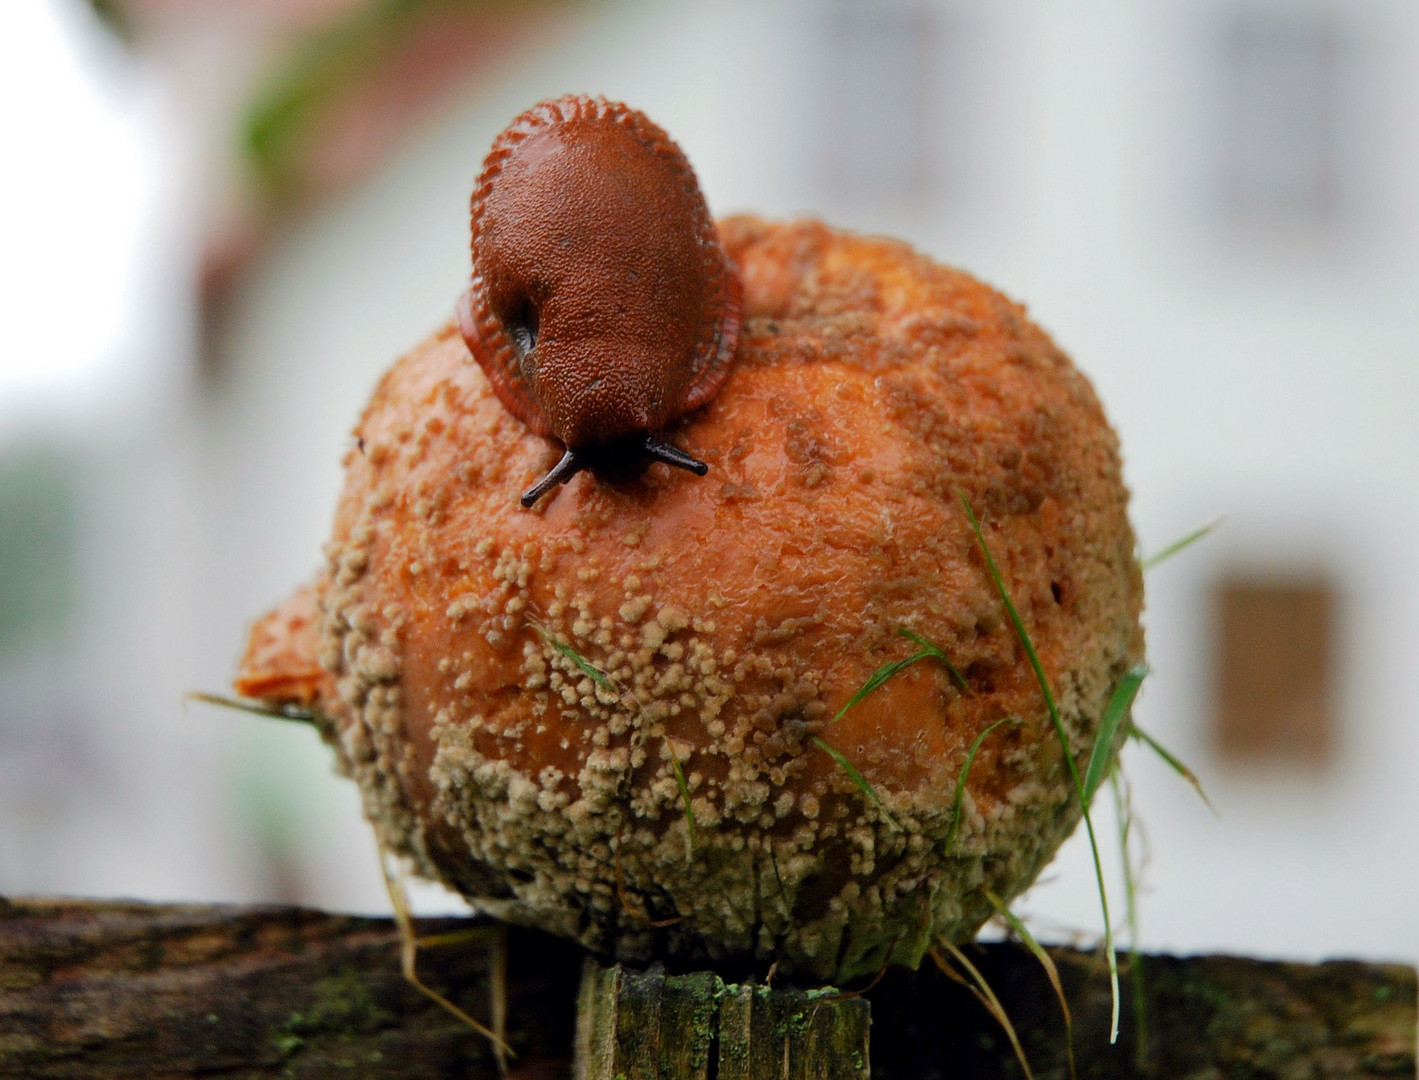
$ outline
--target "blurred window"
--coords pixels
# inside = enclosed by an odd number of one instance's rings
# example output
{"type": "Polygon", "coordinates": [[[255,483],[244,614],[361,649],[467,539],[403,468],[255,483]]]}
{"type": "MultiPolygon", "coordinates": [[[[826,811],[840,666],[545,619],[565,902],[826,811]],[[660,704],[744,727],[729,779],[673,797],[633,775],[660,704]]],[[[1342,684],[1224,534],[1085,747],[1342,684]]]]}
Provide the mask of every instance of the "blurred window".
{"type": "Polygon", "coordinates": [[[76,596],[76,486],[73,462],[60,453],[14,449],[0,453],[0,661],[7,655],[53,645],[65,631],[72,615],[76,596]]]}
{"type": "Polygon", "coordinates": [[[938,49],[943,33],[940,7],[906,0],[865,0],[850,2],[839,1],[829,7],[823,113],[825,185],[832,195],[876,203],[921,199],[930,193],[937,179],[937,79],[938,49]]]}
{"type": "Polygon", "coordinates": [[[1217,668],[1214,742],[1221,757],[1240,761],[1286,761],[1324,765],[1335,748],[1334,696],[1335,589],[1323,579],[1224,579],[1216,593],[1216,658],[1217,668]]]}
{"type": "Polygon", "coordinates": [[[1331,14],[1277,8],[1234,11],[1218,34],[1218,115],[1214,117],[1216,136],[1216,189],[1224,213],[1245,220],[1324,223],[1336,215],[1341,195],[1341,70],[1345,43],[1337,17],[1331,14]]]}

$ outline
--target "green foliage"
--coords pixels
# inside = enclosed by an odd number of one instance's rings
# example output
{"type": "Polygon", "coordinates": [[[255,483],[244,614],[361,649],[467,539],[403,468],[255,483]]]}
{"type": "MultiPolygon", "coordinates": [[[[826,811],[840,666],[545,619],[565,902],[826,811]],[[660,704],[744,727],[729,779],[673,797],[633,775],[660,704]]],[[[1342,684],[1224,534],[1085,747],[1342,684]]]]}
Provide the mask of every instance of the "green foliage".
{"type": "Polygon", "coordinates": [[[1189,533],[1167,545],[1160,551],[1142,560],[1142,569],[1147,572],[1209,534],[1221,524],[1222,519],[1219,518],[1189,533]]]}
{"type": "Polygon", "coordinates": [[[902,627],[897,631],[900,635],[921,646],[919,651],[905,658],[889,662],[878,668],[827,723],[833,724],[861,701],[896,676],[922,660],[935,658],[943,664],[952,678],[963,691],[970,692],[965,680],[940,647],[908,628],[902,627]]]}
{"type": "Polygon", "coordinates": [[[189,700],[240,711],[263,717],[308,724],[318,724],[322,718],[318,713],[312,710],[293,705],[272,706],[264,703],[233,698],[202,692],[190,692],[183,696],[189,700]]]}
{"type": "Polygon", "coordinates": [[[690,791],[681,764],[671,749],[671,765],[682,800],[689,833],[689,841],[691,853],[695,851],[698,845],[695,819],[692,807],[690,791]]]}
{"type": "Polygon", "coordinates": [[[906,627],[901,627],[898,631],[900,635],[920,645],[925,653],[939,660],[947,669],[953,680],[964,693],[970,693],[969,687],[964,677],[939,646],[906,627]]]}
{"type": "Polygon", "coordinates": [[[517,5],[511,0],[365,0],[316,28],[296,44],[247,109],[241,128],[242,148],[265,195],[279,201],[306,194],[310,164],[306,159],[313,142],[353,89],[380,72],[440,17],[479,11],[512,11],[517,5]]]}
{"type": "Polygon", "coordinates": [[[339,95],[359,77],[371,71],[409,36],[417,19],[441,0],[376,0],[355,6],[350,12],[311,33],[292,50],[289,58],[270,80],[248,110],[242,132],[245,154],[268,195],[284,197],[302,193],[301,158],[307,151],[318,124],[328,116],[339,95]]]}
{"type": "Polygon", "coordinates": [[[814,734],[809,741],[827,753],[839,766],[892,826],[900,831],[900,825],[879,797],[872,786],[844,754],[814,734]]]}
{"type": "MultiPolygon", "coordinates": [[[[827,723],[834,723],[865,698],[910,667],[924,659],[936,659],[944,664],[952,678],[963,690],[968,691],[964,678],[938,646],[907,628],[900,628],[898,633],[922,647],[919,651],[907,657],[884,664],[874,672],[827,723]]],[[[897,828],[901,827],[881,800],[872,786],[846,756],[818,736],[811,736],[810,741],[831,756],[891,824],[897,828]]],[[[964,779],[984,737],[1003,721],[999,721],[978,737],[968,756],[957,786],[955,818],[947,844],[948,851],[956,833],[964,787],[964,779]]]]}
{"type": "Polygon", "coordinates": [[[969,774],[976,757],[986,738],[995,730],[1005,724],[1016,724],[1020,722],[1016,717],[1005,717],[994,722],[981,732],[972,743],[957,779],[954,793],[952,822],[944,843],[944,853],[949,855],[953,850],[958,833],[961,820],[964,795],[969,774]]]}
{"type": "Polygon", "coordinates": [[[1106,885],[1094,827],[1083,785],[1053,693],[1035,647],[1005,584],[974,512],[964,493],[960,498],[979,546],[984,556],[989,573],[1038,681],[1050,720],[1062,749],[1064,759],[1080,803],[1093,859],[1102,913],[1105,952],[1109,968],[1112,999],[1110,1042],[1117,1042],[1120,1005],[1118,970],[1106,885]]]}
{"type": "Polygon", "coordinates": [[[1132,704],[1143,681],[1149,672],[1147,665],[1139,664],[1129,670],[1119,682],[1104,710],[1093,751],[1085,773],[1083,785],[1083,798],[1091,805],[1098,788],[1102,784],[1112,759],[1111,753],[1116,736],[1123,722],[1129,715],[1132,704]]]}
{"type": "Polygon", "coordinates": [[[592,680],[594,684],[609,693],[618,694],[619,689],[609,675],[593,665],[571,646],[560,641],[548,632],[539,627],[535,628],[544,641],[560,654],[572,662],[581,672],[592,680]]]}
{"type": "Polygon", "coordinates": [[[1134,870],[1130,840],[1134,823],[1132,805],[1119,769],[1115,768],[1109,776],[1114,797],[1120,849],[1122,874],[1124,881],[1127,923],[1129,928],[1129,979],[1134,1018],[1135,1040],[1135,1064],[1141,1074],[1147,1069],[1147,1003],[1144,979],[1143,957],[1139,949],[1139,923],[1137,897],[1138,874],[1134,870]]]}
{"type": "Polygon", "coordinates": [[[857,704],[891,679],[919,661],[934,656],[933,652],[924,649],[906,658],[890,662],[878,668],[827,723],[833,724],[857,704]]]}
{"type": "Polygon", "coordinates": [[[1216,815],[1216,810],[1206,793],[1200,780],[1194,772],[1153,737],[1142,729],[1136,723],[1130,722],[1129,736],[1136,739],[1151,749],[1174,771],[1191,785],[1207,807],[1216,815]]]}

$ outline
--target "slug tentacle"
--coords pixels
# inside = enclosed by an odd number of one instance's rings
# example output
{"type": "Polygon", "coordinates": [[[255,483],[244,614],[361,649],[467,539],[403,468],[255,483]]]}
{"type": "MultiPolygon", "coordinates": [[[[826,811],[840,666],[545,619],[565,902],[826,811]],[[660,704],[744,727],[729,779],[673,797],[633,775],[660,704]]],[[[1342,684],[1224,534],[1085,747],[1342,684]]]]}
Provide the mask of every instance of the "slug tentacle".
{"type": "Polygon", "coordinates": [[[654,459],[701,476],[707,475],[708,465],[676,447],[647,433],[641,441],[640,447],[648,455],[654,459]]]}
{"type": "Polygon", "coordinates": [[[520,502],[523,507],[530,508],[544,495],[558,485],[567,483],[579,472],[588,467],[590,463],[586,456],[569,447],[555,466],[535,485],[522,494],[520,502]]]}
{"type": "Polygon", "coordinates": [[[677,447],[647,432],[638,439],[619,443],[581,448],[568,448],[558,462],[543,478],[521,495],[522,506],[529,508],[556,486],[567,484],[578,472],[622,465],[625,458],[640,455],[701,476],[707,475],[708,465],[677,447]]]}

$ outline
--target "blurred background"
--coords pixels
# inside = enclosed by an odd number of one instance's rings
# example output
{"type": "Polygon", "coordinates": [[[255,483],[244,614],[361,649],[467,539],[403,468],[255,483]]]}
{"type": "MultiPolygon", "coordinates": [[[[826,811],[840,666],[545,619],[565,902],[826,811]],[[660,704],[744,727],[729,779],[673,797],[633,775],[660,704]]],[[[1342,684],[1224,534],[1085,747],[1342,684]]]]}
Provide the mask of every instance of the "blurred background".
{"type": "MultiPolygon", "coordinates": [[[[466,203],[491,137],[535,99],[570,91],[601,93],[640,106],[685,147],[715,213],[814,214],[841,225],[900,236],[1020,297],[1093,381],[1122,437],[1137,529],[1145,554],[1220,516],[1217,531],[1148,573],[1149,677],[1136,719],[1202,776],[1218,815],[1141,745],[1124,753],[1135,813],[1146,832],[1141,941],[1150,949],[1419,959],[1419,409],[1419,7],[1409,0],[1137,0],[950,2],[946,0],[11,0],[0,6],[0,316],[0,892],[307,903],[343,910],[386,910],[372,838],[315,732],[182,701],[186,690],[225,690],[251,621],[316,569],[352,424],[382,369],[446,318],[468,275],[466,203]]],[[[1098,932],[1088,848],[1078,835],[1020,906],[1048,936],[1098,932]]],[[[458,907],[432,887],[418,894],[424,911],[458,907]]]]}

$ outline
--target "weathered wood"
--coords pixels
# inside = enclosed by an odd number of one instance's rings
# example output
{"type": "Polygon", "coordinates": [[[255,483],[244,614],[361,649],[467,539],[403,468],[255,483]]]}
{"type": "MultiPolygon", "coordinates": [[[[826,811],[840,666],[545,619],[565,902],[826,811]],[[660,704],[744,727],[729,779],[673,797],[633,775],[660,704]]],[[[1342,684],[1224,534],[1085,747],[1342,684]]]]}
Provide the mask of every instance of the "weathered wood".
{"type": "Polygon", "coordinates": [[[843,998],[831,990],[807,993],[789,988],[742,985],[725,988],[719,1011],[718,1079],[728,1080],[869,1080],[869,1036],[871,1008],[864,997],[843,998]]]}
{"type": "MultiPolygon", "coordinates": [[[[397,935],[391,920],[332,915],[296,909],[161,905],[113,902],[0,900],[0,1077],[54,1080],[197,1076],[327,1078],[496,1078],[498,1073],[487,1042],[407,984],[399,972],[397,935]]],[[[489,934],[509,934],[509,1041],[519,1053],[521,1076],[565,1076],[571,1045],[581,952],[544,935],[484,924],[489,934]]],[[[480,1019],[490,1018],[489,985],[493,943],[476,941],[421,951],[418,967],[425,982],[480,1019]]],[[[421,936],[470,929],[470,919],[421,920],[421,936]]]]}
{"type": "MultiPolygon", "coordinates": [[[[0,1078],[172,1078],[495,1077],[496,1066],[484,1040],[402,982],[392,922],[281,908],[207,907],[71,901],[0,901],[0,1078]]],[[[1361,963],[1285,964],[1224,957],[1148,957],[1146,1071],[1136,1068],[1129,986],[1125,980],[1123,1033],[1118,1047],[1107,1045],[1109,998],[1106,972],[1093,954],[1052,947],[1074,1015],[1079,1075],[1094,1080],[1141,1076],[1279,1080],[1292,1077],[1415,1077],[1417,977],[1412,967],[1361,963]]],[[[494,933],[508,934],[508,1039],[518,1053],[514,1078],[569,1078],[583,953],[573,945],[535,933],[467,920],[421,921],[420,935],[488,927],[480,939],[420,953],[424,980],[476,1016],[488,1019],[494,933]]],[[[970,994],[932,969],[890,972],[870,993],[872,1077],[900,1080],[1020,1076],[1008,1043],[970,994]]],[[[783,1030],[779,1003],[812,998],[783,986],[724,991],[715,1027],[707,1022],[700,986],[718,982],[709,972],[662,980],[675,988],[658,999],[656,1077],[720,1076],[825,1075],[782,1071],[782,1051],[767,1063],[754,1054],[758,1030],[783,1030]],[[664,1034],[714,1030],[704,1058],[702,1036],[680,1040],[686,1049],[670,1052],[664,1034]],[[727,1050],[746,1029],[751,1052],[736,1059],[727,1050]]],[[[1000,994],[1040,1080],[1067,1076],[1059,1006],[1031,955],[1017,946],[999,943],[966,950],[1000,994]]],[[[816,1025],[823,1015],[792,1005],[785,1013],[809,1062],[842,1054],[816,1025]]],[[[645,987],[648,976],[621,968],[622,987],[645,987]]]]}
{"type": "Polygon", "coordinates": [[[871,1009],[864,998],[844,998],[832,991],[805,992],[796,988],[724,983],[709,971],[677,976],[637,972],[618,965],[607,967],[588,960],[580,998],[576,1080],[708,1080],[869,1080],[868,1035],[871,1009]]]}
{"type": "Polygon", "coordinates": [[[587,959],[578,1010],[578,1032],[575,1080],[660,1080],[667,1077],[701,1080],[709,1078],[717,1024],[718,998],[724,987],[712,972],[699,972],[678,976],[637,972],[617,964],[607,967],[587,959]]]}

